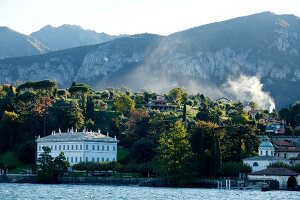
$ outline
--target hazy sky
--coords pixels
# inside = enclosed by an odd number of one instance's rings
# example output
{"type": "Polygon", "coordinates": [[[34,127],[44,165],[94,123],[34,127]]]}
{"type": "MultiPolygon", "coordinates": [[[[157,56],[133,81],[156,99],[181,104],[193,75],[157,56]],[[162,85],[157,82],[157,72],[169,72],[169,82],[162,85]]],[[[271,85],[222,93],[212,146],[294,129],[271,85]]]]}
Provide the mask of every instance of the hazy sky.
{"type": "Polygon", "coordinates": [[[300,0],[0,0],[0,26],[7,26],[17,31],[27,34],[38,30],[44,26],[49,24],[54,26],[58,26],[64,24],[74,24],[79,25],[86,29],[96,30],[98,32],[105,32],[111,34],[131,34],[148,32],[166,35],[178,31],[208,23],[214,22],[265,11],[270,11],[279,14],[292,14],[300,16],[300,0]]]}

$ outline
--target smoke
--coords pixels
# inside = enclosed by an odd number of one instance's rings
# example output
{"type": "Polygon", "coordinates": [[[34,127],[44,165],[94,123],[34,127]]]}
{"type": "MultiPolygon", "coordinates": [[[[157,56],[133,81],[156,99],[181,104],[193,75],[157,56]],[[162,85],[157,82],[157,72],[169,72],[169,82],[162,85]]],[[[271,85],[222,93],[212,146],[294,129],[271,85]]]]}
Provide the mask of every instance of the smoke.
{"type": "Polygon", "coordinates": [[[242,102],[250,102],[252,101],[257,104],[259,108],[263,109],[268,110],[271,112],[275,109],[275,104],[273,99],[268,92],[263,91],[263,85],[260,81],[260,78],[257,76],[248,77],[248,76],[241,75],[241,76],[235,79],[233,78],[228,78],[227,83],[223,84],[222,89],[227,96],[232,99],[234,100],[238,100],[242,102]]]}

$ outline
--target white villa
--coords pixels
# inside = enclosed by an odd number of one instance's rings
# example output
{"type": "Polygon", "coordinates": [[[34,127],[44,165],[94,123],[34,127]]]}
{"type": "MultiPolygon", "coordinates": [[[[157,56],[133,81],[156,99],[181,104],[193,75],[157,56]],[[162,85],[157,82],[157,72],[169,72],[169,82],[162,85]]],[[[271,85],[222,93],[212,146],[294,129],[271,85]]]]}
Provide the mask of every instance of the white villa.
{"type": "Polygon", "coordinates": [[[275,149],[272,143],[267,141],[263,141],[259,146],[258,150],[259,156],[256,156],[243,159],[243,161],[245,164],[249,164],[252,168],[253,172],[255,172],[261,170],[266,169],[269,164],[278,162],[282,162],[288,164],[289,164],[290,161],[287,159],[281,157],[275,156],[275,149]]]}
{"type": "Polygon", "coordinates": [[[97,132],[91,132],[84,130],[82,132],[78,132],[71,129],[70,131],[62,133],[59,129],[58,133],[54,132],[50,135],[45,137],[40,138],[40,137],[36,140],[37,144],[37,157],[43,152],[42,146],[47,146],[51,148],[51,153],[50,155],[54,157],[58,156],[63,151],[65,156],[71,167],[72,166],[80,162],[100,162],[117,161],[117,145],[118,141],[116,138],[112,138],[107,135],[100,134],[100,130],[97,132]]]}

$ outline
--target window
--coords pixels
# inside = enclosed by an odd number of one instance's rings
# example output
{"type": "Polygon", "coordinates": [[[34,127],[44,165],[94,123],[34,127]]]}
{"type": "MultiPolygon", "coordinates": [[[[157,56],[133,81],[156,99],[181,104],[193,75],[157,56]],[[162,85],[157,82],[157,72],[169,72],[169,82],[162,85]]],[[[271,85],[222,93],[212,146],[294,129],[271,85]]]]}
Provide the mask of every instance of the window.
{"type": "Polygon", "coordinates": [[[88,157],[86,157],[86,162],[88,162],[88,157]]]}
{"type": "Polygon", "coordinates": [[[63,150],[65,150],[65,145],[63,145],[63,150]]]}
{"type": "Polygon", "coordinates": [[[86,145],[86,150],[88,150],[88,145],[86,145]]]}
{"type": "Polygon", "coordinates": [[[104,146],[102,146],[102,151],[104,151],[104,146]]]}
{"type": "Polygon", "coordinates": [[[257,162],[254,162],[253,165],[254,166],[256,167],[259,166],[257,162]]]}
{"type": "Polygon", "coordinates": [[[67,157],[67,161],[69,162],[69,157],[67,157]]]}
{"type": "Polygon", "coordinates": [[[108,163],[109,159],[109,158],[107,158],[106,160],[108,163]]]}
{"type": "Polygon", "coordinates": [[[61,150],[61,145],[59,145],[59,150],[61,150]]]}
{"type": "Polygon", "coordinates": [[[73,157],[71,157],[71,162],[73,162],[73,157]]]}
{"type": "Polygon", "coordinates": [[[51,145],[50,149],[53,150],[53,146],[51,145]]]}
{"type": "Polygon", "coordinates": [[[262,151],[260,151],[260,155],[262,155],[262,151]]]}
{"type": "Polygon", "coordinates": [[[113,158],[113,161],[115,161],[115,158],[113,158]]]}
{"type": "Polygon", "coordinates": [[[69,150],[69,145],[67,145],[67,150],[69,150]]]}
{"type": "Polygon", "coordinates": [[[76,150],[78,150],[78,145],[76,145],[76,150]]]}
{"type": "Polygon", "coordinates": [[[71,145],[71,150],[73,150],[73,145],[71,145]]]}
{"type": "Polygon", "coordinates": [[[102,162],[104,162],[104,158],[102,156],[102,162]]]}
{"type": "Polygon", "coordinates": [[[82,145],[80,145],[80,150],[82,150],[82,145]]]}
{"type": "Polygon", "coordinates": [[[268,156],[268,151],[266,151],[266,156],[268,156]]]}
{"type": "Polygon", "coordinates": [[[97,150],[99,151],[100,150],[100,146],[98,144],[97,146],[97,150]]]}
{"type": "Polygon", "coordinates": [[[92,162],[94,162],[94,156],[92,159],[92,162]]]}
{"type": "Polygon", "coordinates": [[[107,146],[107,151],[109,151],[109,146],[107,146]]]}
{"type": "Polygon", "coordinates": [[[95,145],[92,145],[92,150],[95,150],[95,145]]]}
{"type": "Polygon", "coordinates": [[[271,156],[273,156],[273,151],[271,151],[271,156]]]}
{"type": "Polygon", "coordinates": [[[39,150],[41,151],[41,146],[39,146],[39,150]]]}
{"type": "Polygon", "coordinates": [[[114,147],[113,145],[113,151],[117,150],[116,149],[115,145],[114,147]]]}
{"type": "Polygon", "coordinates": [[[97,162],[99,162],[99,156],[97,159],[97,162]]]}
{"type": "Polygon", "coordinates": [[[82,157],[80,157],[80,162],[82,162],[82,157]]]}
{"type": "Polygon", "coordinates": [[[287,156],[285,152],[284,154],[284,158],[287,158],[287,156]]]}
{"type": "Polygon", "coordinates": [[[55,150],[57,150],[57,145],[55,145],[55,150]]]}
{"type": "Polygon", "coordinates": [[[77,164],[77,157],[75,157],[75,161],[77,164]]]}

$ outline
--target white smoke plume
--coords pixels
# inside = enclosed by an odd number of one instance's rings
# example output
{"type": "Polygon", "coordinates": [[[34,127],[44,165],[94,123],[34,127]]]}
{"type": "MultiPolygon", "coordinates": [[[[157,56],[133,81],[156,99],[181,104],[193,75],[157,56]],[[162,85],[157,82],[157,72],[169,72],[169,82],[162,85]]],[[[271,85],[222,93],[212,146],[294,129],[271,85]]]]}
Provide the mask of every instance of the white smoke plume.
{"type": "Polygon", "coordinates": [[[262,109],[269,110],[271,113],[275,108],[275,104],[273,99],[268,92],[263,91],[263,85],[260,81],[260,78],[257,76],[248,77],[248,76],[241,75],[238,79],[229,78],[227,81],[222,87],[224,92],[230,98],[234,100],[238,100],[242,102],[249,102],[253,101],[255,103],[262,109]]]}

